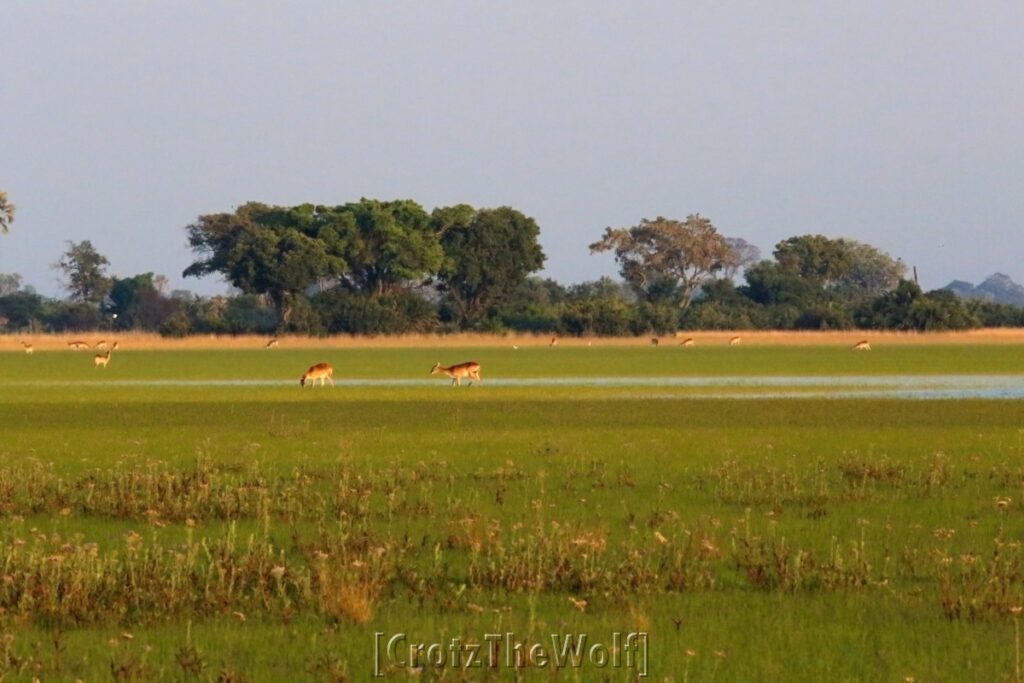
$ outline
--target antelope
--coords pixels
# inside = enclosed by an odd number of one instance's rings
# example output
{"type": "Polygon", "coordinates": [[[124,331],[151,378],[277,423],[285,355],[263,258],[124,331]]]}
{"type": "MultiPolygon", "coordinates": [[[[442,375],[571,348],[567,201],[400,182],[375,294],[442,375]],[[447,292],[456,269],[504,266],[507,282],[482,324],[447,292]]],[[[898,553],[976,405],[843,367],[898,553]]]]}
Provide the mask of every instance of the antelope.
{"type": "Polygon", "coordinates": [[[732,346],[739,344],[741,341],[741,337],[739,336],[733,336],[729,341],[729,345],[732,346]]]}
{"type": "Polygon", "coordinates": [[[34,352],[34,348],[33,344],[22,341],[20,342],[24,349],[26,354],[31,356],[34,352]]]}
{"type": "Polygon", "coordinates": [[[680,346],[687,347],[692,347],[695,343],[693,338],[692,337],[684,339],[681,343],[680,341],[680,346]]]}
{"type": "Polygon", "coordinates": [[[119,342],[115,341],[112,346],[112,350],[118,350],[119,348],[119,342]]]}
{"type": "Polygon", "coordinates": [[[101,367],[105,368],[108,364],[111,357],[111,350],[107,350],[106,354],[96,354],[94,357],[94,365],[96,368],[101,367]]]}
{"type": "Polygon", "coordinates": [[[549,347],[553,347],[557,345],[559,340],[557,336],[554,337],[553,336],[549,344],[549,347]]]}
{"type": "Polygon", "coordinates": [[[656,346],[658,346],[660,342],[659,338],[656,337],[651,339],[651,345],[656,346]]]}
{"type": "Polygon", "coordinates": [[[307,381],[311,382],[312,386],[315,386],[318,379],[321,386],[325,386],[325,381],[329,381],[334,387],[333,376],[333,369],[331,365],[327,363],[319,363],[310,367],[300,378],[300,386],[304,387],[307,381]]]}
{"type": "Polygon", "coordinates": [[[868,340],[861,340],[856,343],[852,348],[852,350],[857,351],[870,351],[871,347],[868,340]]]}
{"type": "Polygon", "coordinates": [[[107,348],[107,344],[105,340],[100,340],[92,347],[95,349],[105,349],[107,348]]]}
{"type": "Polygon", "coordinates": [[[276,348],[279,346],[279,342],[277,338],[272,338],[265,344],[265,348],[270,349],[276,348]]]}
{"type": "Polygon", "coordinates": [[[83,341],[76,340],[68,343],[67,346],[74,350],[79,350],[85,348],[89,348],[89,344],[83,341]]]}
{"type": "Polygon", "coordinates": [[[480,374],[480,364],[474,361],[470,361],[448,367],[444,367],[438,362],[432,369],[430,374],[444,374],[453,379],[452,386],[461,386],[461,378],[466,377],[470,378],[470,387],[474,381],[482,381],[480,374]]]}

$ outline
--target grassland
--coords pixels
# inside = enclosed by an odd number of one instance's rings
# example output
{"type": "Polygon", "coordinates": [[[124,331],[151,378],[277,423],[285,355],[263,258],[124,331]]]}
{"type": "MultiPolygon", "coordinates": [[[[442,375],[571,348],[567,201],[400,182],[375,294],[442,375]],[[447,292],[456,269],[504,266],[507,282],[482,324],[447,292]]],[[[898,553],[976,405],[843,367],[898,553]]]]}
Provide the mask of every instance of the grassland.
{"type": "MultiPolygon", "coordinates": [[[[126,349],[105,370],[92,368],[90,352],[0,353],[0,675],[7,680],[370,680],[374,632],[406,632],[414,643],[513,630],[524,641],[579,631],[607,641],[613,631],[649,631],[652,680],[697,681],[1017,681],[1019,606],[1024,605],[1024,401],[938,400],[702,397],[699,387],[502,385],[500,379],[755,376],[1024,375],[1024,347],[1013,344],[895,344],[857,355],[841,345],[664,346],[522,347],[491,343],[479,346],[386,348],[327,346],[317,349],[126,349]],[[481,361],[484,385],[451,390],[443,378],[421,386],[434,362],[481,361]],[[396,382],[301,390],[297,375],[322,359],[334,364],[336,380],[392,380],[396,382]]],[[[395,666],[387,676],[425,680],[632,680],[631,673],[609,669],[408,670],[395,666]]]]}

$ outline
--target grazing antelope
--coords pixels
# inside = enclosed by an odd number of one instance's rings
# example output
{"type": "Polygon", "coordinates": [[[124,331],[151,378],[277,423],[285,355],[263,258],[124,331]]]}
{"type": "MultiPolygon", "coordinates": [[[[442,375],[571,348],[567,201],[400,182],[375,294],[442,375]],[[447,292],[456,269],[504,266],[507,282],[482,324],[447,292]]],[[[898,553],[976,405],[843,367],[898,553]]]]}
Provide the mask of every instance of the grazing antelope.
{"type": "Polygon", "coordinates": [[[651,345],[656,346],[658,346],[660,342],[659,338],[656,337],[651,339],[651,345]]]}
{"type": "Polygon", "coordinates": [[[471,361],[459,364],[448,367],[441,366],[439,361],[432,369],[430,374],[444,374],[453,379],[452,386],[461,386],[461,378],[466,377],[470,378],[470,386],[474,381],[482,381],[480,374],[480,364],[474,361],[471,361]]]}
{"type": "Polygon", "coordinates": [[[24,349],[26,354],[31,356],[34,352],[34,348],[33,344],[22,341],[20,342],[24,349]]]}
{"type": "Polygon", "coordinates": [[[736,345],[740,343],[742,339],[740,336],[734,336],[736,337],[732,337],[729,341],[729,345],[732,346],[736,345]]]}
{"type": "Polygon", "coordinates": [[[325,381],[329,381],[334,387],[333,376],[333,369],[331,365],[327,363],[319,363],[310,367],[300,378],[300,386],[304,387],[307,381],[310,381],[315,388],[318,379],[322,387],[325,385],[325,381]]]}
{"type": "Polygon", "coordinates": [[[681,343],[680,341],[680,346],[687,347],[692,347],[695,343],[693,338],[692,337],[684,339],[681,343]]]}
{"type": "Polygon", "coordinates": [[[112,346],[112,350],[118,350],[119,348],[119,342],[115,341],[112,346]]]}
{"type": "Polygon", "coordinates": [[[111,357],[111,350],[108,349],[105,354],[96,354],[94,357],[94,365],[96,368],[101,367],[105,368],[108,364],[111,357]]]}
{"type": "Polygon", "coordinates": [[[553,347],[557,345],[559,340],[559,339],[556,335],[554,338],[553,336],[549,344],[549,347],[553,347]]]}
{"type": "Polygon", "coordinates": [[[265,348],[269,349],[278,348],[279,344],[279,339],[273,338],[266,343],[265,348]]]}
{"type": "Polygon", "coordinates": [[[86,349],[90,347],[90,345],[83,341],[76,341],[68,342],[67,346],[74,350],[86,349]]]}
{"type": "Polygon", "coordinates": [[[868,340],[861,340],[856,343],[852,348],[852,350],[857,351],[870,351],[871,347],[868,340]]]}
{"type": "Polygon", "coordinates": [[[107,344],[105,340],[100,340],[92,347],[95,349],[105,349],[107,348],[107,344]]]}

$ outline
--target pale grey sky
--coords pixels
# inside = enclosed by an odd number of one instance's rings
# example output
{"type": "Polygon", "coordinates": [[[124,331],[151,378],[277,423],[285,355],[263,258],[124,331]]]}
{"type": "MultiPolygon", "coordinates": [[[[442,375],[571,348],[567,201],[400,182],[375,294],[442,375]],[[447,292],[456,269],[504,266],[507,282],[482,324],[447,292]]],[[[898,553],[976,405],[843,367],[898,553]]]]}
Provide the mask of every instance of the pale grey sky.
{"type": "Polygon", "coordinates": [[[633,225],[642,217],[705,214],[727,235],[748,238],[768,256],[774,243],[791,235],[815,232],[864,240],[918,265],[926,288],[959,278],[977,281],[996,270],[1024,280],[1024,2],[1009,2],[462,2],[13,2],[4,4],[0,46],[0,183],[19,210],[10,234],[0,240],[0,272],[20,272],[44,293],[57,293],[53,264],[67,240],[91,239],[120,275],[156,270],[177,286],[208,293],[224,288],[216,281],[182,280],[180,273],[191,261],[183,227],[201,213],[227,211],[244,201],[342,203],[362,197],[413,198],[427,207],[462,202],[480,206],[512,205],[537,219],[548,258],[546,274],[568,283],[616,272],[610,256],[589,256],[587,247],[607,225],[633,225]]]}

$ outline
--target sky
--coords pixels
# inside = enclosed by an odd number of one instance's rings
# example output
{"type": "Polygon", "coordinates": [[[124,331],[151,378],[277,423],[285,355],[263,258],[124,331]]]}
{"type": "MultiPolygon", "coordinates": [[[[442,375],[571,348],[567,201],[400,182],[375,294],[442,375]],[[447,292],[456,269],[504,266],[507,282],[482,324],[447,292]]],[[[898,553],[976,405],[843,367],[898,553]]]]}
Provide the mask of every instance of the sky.
{"type": "Polygon", "coordinates": [[[183,228],[201,214],[228,211],[245,202],[341,204],[361,198],[412,198],[428,209],[462,202],[480,207],[511,206],[537,219],[548,260],[542,274],[569,283],[617,273],[612,256],[587,251],[606,226],[632,226],[644,218],[707,215],[722,234],[749,239],[769,257],[774,244],[793,235],[817,233],[866,241],[919,268],[921,284],[929,289],[959,278],[976,282],[997,270],[1024,282],[1024,2],[685,2],[601,1],[429,2],[53,2],[34,0],[4,3],[0,50],[0,186],[18,208],[11,232],[0,238],[0,272],[19,272],[44,295],[61,293],[54,264],[68,241],[90,240],[121,277],[150,270],[168,276],[171,286],[208,294],[227,290],[218,278],[183,279],[180,274],[193,260],[183,228]]]}

